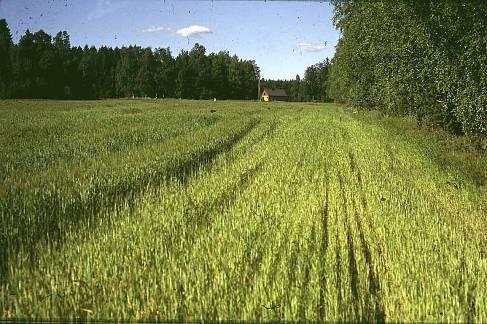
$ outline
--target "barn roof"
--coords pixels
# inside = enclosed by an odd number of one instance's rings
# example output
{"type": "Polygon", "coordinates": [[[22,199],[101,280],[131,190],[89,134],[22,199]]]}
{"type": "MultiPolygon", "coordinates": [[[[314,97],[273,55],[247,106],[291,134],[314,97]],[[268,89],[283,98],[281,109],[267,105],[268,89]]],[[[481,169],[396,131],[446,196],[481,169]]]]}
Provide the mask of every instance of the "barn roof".
{"type": "Polygon", "coordinates": [[[280,97],[286,97],[288,96],[284,89],[265,89],[265,90],[269,96],[280,97]]]}

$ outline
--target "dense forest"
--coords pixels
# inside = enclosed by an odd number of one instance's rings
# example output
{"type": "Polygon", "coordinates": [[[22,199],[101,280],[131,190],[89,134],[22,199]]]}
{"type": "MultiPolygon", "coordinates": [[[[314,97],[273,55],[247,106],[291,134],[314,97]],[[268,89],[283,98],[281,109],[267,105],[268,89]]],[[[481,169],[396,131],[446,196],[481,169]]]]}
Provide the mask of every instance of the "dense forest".
{"type": "Polygon", "coordinates": [[[456,133],[483,138],[487,137],[487,1],[428,0],[398,1],[380,1],[334,0],[335,15],[334,20],[335,26],[342,32],[332,63],[329,84],[330,96],[338,101],[366,109],[376,109],[389,113],[415,116],[419,122],[447,128],[456,133]]]}
{"type": "MultiPolygon", "coordinates": [[[[53,38],[42,30],[32,33],[28,29],[17,44],[13,43],[11,33],[5,20],[0,20],[0,98],[43,98],[66,99],[86,99],[132,97],[141,97],[205,99],[213,98],[224,99],[257,99],[260,70],[255,61],[241,59],[224,51],[208,54],[204,46],[197,44],[189,51],[183,50],[174,58],[169,48],[152,49],[135,46],[116,48],[103,46],[99,48],[91,47],[71,47],[68,32],[59,32],[53,38]]],[[[330,61],[307,67],[304,80],[297,79],[290,81],[262,80],[262,88],[285,88],[292,101],[320,100],[325,101],[329,99],[325,94],[325,79],[327,78],[330,61]]]]}
{"type": "Polygon", "coordinates": [[[13,44],[11,34],[5,20],[0,20],[0,98],[36,98],[83,99],[125,97],[171,97],[201,99],[217,97],[221,99],[257,99],[258,68],[254,61],[243,60],[224,51],[208,54],[202,45],[197,44],[189,51],[184,50],[174,58],[169,48],[155,49],[132,46],[119,48],[101,47],[71,47],[69,36],[66,32],[60,32],[53,38],[42,30],[32,33],[28,29],[17,44],[13,44]]]}

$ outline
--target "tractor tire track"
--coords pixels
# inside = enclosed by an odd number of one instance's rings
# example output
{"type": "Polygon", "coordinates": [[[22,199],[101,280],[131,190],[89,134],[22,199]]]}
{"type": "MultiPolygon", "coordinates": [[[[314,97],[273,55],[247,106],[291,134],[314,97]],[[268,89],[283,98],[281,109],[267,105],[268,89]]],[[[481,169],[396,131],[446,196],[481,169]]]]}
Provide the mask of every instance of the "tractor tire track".
{"type": "MultiPolygon", "coordinates": [[[[465,294],[464,286],[465,282],[459,277],[457,287],[457,292],[460,304],[463,309],[467,323],[475,323],[476,313],[476,285],[472,286],[469,286],[465,294]]],[[[459,266],[459,273],[467,273],[467,265],[463,256],[459,266]]]]}
{"type": "Polygon", "coordinates": [[[380,282],[375,270],[371,252],[365,237],[361,219],[354,200],[355,216],[355,220],[359,235],[361,249],[368,268],[368,278],[367,278],[369,287],[368,294],[365,295],[366,299],[366,308],[364,313],[368,315],[364,320],[368,321],[385,322],[385,309],[380,293],[380,282]]]}
{"type": "Polygon", "coordinates": [[[258,172],[262,171],[263,163],[261,160],[256,165],[242,173],[234,184],[227,190],[209,204],[195,205],[194,204],[187,209],[189,218],[188,223],[195,226],[188,230],[191,233],[188,239],[192,243],[202,231],[208,228],[212,220],[209,216],[218,211],[222,211],[229,208],[237,198],[239,194],[249,187],[258,172]]]}
{"type": "MultiPolygon", "coordinates": [[[[311,273],[311,262],[306,262],[305,267],[303,279],[304,284],[301,288],[301,296],[300,300],[303,301],[305,300],[305,296],[308,294],[308,290],[311,273]]],[[[317,245],[319,244],[317,236],[318,236],[317,229],[319,223],[315,221],[311,228],[311,234],[309,239],[308,250],[308,254],[311,250],[311,254],[318,249],[317,245]]],[[[306,311],[304,303],[300,303],[299,308],[299,317],[302,321],[306,319],[306,311]]],[[[316,314],[320,314],[321,306],[320,301],[318,301],[317,309],[316,310],[316,314]]],[[[321,296],[321,275],[320,277],[320,298],[321,296]]],[[[320,269],[320,275],[323,273],[320,269]]]]}
{"type": "Polygon", "coordinates": [[[341,285],[342,287],[341,276],[341,261],[340,252],[339,235],[339,230],[337,225],[335,235],[335,239],[336,245],[335,249],[336,269],[335,267],[336,275],[336,279],[335,288],[337,291],[337,299],[338,311],[339,315],[344,313],[343,304],[343,299],[341,285]]]}
{"type": "Polygon", "coordinates": [[[350,222],[347,222],[347,235],[348,257],[348,269],[351,280],[350,286],[352,294],[354,314],[358,319],[360,315],[359,307],[360,308],[359,280],[359,276],[357,262],[355,257],[353,237],[350,225],[350,222]]]}
{"type": "Polygon", "coordinates": [[[346,228],[348,259],[348,271],[350,278],[350,287],[352,295],[352,305],[355,318],[358,318],[360,314],[359,310],[360,306],[359,283],[359,277],[357,263],[355,255],[354,248],[353,237],[350,224],[350,214],[348,208],[348,201],[347,196],[345,190],[344,179],[342,174],[340,174],[339,177],[340,192],[342,199],[342,204],[344,212],[344,222],[346,222],[346,228]]]}
{"type": "MultiPolygon", "coordinates": [[[[328,172],[326,176],[325,189],[325,193],[324,204],[322,212],[321,225],[322,235],[320,245],[320,256],[323,257],[325,256],[328,249],[329,241],[329,186],[330,184],[329,175],[328,172]]],[[[325,317],[325,295],[327,288],[327,280],[323,264],[320,269],[319,281],[320,285],[319,290],[318,318],[321,322],[325,317]]],[[[314,232],[314,226],[313,228],[313,234],[314,232]]]]}
{"type": "MultiPolygon", "coordinates": [[[[259,124],[261,120],[253,119],[243,127],[211,147],[202,149],[190,154],[186,160],[170,163],[165,167],[155,171],[143,173],[133,181],[108,182],[99,184],[92,188],[86,197],[76,196],[66,198],[58,191],[48,192],[35,201],[29,212],[37,214],[38,224],[28,224],[24,226],[18,226],[20,230],[0,239],[0,261],[3,265],[0,269],[0,281],[7,280],[10,256],[16,255],[20,250],[25,250],[28,256],[28,261],[31,267],[35,268],[37,257],[36,244],[48,238],[55,243],[62,243],[67,229],[96,226],[103,215],[118,211],[126,207],[130,209],[135,208],[140,197],[149,193],[156,193],[161,185],[176,180],[184,185],[202,168],[209,169],[218,156],[230,150],[259,124]]],[[[5,219],[16,219],[21,222],[15,214],[18,208],[6,202],[1,207],[14,215],[6,215],[5,219]]],[[[9,196],[16,197],[17,193],[9,196]]]]}
{"type": "MultiPolygon", "coordinates": [[[[367,279],[369,288],[367,294],[365,294],[365,308],[362,313],[366,316],[361,320],[380,322],[385,322],[385,308],[382,300],[380,296],[380,282],[378,276],[375,271],[374,264],[371,251],[365,237],[364,231],[356,199],[352,199],[355,222],[357,227],[361,250],[368,268],[368,275],[367,279]]],[[[354,154],[350,150],[349,155],[350,167],[356,178],[359,189],[361,203],[364,210],[367,210],[368,206],[365,198],[361,173],[356,161],[354,154]]]]}

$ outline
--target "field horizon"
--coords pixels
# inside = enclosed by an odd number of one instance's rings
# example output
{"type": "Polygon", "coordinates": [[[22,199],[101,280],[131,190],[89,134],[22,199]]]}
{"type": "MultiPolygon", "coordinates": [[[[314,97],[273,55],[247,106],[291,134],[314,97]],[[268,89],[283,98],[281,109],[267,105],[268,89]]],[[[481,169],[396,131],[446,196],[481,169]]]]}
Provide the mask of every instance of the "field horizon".
{"type": "Polygon", "coordinates": [[[18,319],[221,320],[431,321],[487,322],[487,156],[462,137],[456,137],[444,131],[418,127],[413,118],[388,117],[377,112],[362,112],[336,104],[222,100],[134,99],[85,100],[0,100],[0,320],[18,319]]]}

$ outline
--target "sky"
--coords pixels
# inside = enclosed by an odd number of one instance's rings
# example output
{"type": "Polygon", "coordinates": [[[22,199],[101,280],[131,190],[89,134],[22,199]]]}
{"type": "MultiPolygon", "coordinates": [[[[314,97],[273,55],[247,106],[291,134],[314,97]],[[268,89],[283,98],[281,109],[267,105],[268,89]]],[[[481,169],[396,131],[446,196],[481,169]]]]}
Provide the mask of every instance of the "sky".
{"type": "Polygon", "coordinates": [[[262,77],[268,79],[294,79],[298,73],[302,78],[306,67],[332,57],[340,34],[332,25],[333,9],[328,1],[274,1],[256,0],[252,1],[192,0],[0,0],[0,19],[6,19],[16,44],[27,28],[32,32],[42,29],[53,36],[59,31],[68,31],[72,46],[124,46],[135,45],[154,48],[169,47],[175,57],[181,50],[189,50],[197,43],[203,45],[209,53],[225,50],[242,58],[255,60],[260,68],[262,77]]]}

